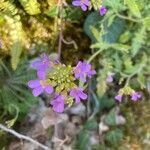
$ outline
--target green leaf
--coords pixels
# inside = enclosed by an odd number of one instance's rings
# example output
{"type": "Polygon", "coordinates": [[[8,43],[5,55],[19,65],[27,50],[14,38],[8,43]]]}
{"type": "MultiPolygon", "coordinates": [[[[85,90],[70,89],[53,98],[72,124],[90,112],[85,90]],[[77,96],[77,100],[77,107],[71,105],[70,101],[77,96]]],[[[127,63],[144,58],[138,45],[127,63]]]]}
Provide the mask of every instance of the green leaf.
{"type": "Polygon", "coordinates": [[[98,125],[96,120],[97,119],[94,118],[90,119],[85,123],[84,128],[88,130],[92,130],[97,129],[98,125]]]}
{"type": "Polygon", "coordinates": [[[136,31],[135,35],[132,41],[132,47],[131,52],[133,57],[139,52],[142,46],[145,42],[146,38],[145,40],[146,34],[145,27],[143,26],[137,31],[136,31]]]}
{"type": "Polygon", "coordinates": [[[139,3],[135,1],[137,0],[125,0],[125,2],[129,8],[129,9],[133,15],[139,18],[141,18],[141,14],[137,3],[139,3]]]}
{"type": "Polygon", "coordinates": [[[38,0],[19,0],[19,1],[24,8],[27,13],[31,15],[36,15],[40,13],[40,4],[36,1],[38,0]]]}
{"type": "Polygon", "coordinates": [[[93,28],[94,28],[99,31],[100,31],[100,25],[102,18],[97,11],[95,12],[93,12],[88,15],[84,23],[84,31],[89,37],[92,41],[93,42],[97,41],[91,30],[93,28]]]}
{"type": "Polygon", "coordinates": [[[103,41],[107,42],[108,43],[113,43],[117,42],[117,41],[119,38],[121,34],[124,30],[125,24],[125,20],[119,18],[115,18],[111,26],[107,27],[107,22],[104,22],[104,29],[106,33],[103,37],[103,41]]]}
{"type": "Polygon", "coordinates": [[[110,126],[112,126],[116,125],[116,116],[114,111],[110,111],[108,115],[107,115],[105,119],[105,123],[110,126]]]}
{"type": "Polygon", "coordinates": [[[77,140],[77,146],[78,150],[86,150],[88,145],[89,137],[88,132],[86,130],[82,130],[79,134],[77,140]]]}
{"type": "Polygon", "coordinates": [[[58,6],[57,5],[53,5],[55,6],[51,6],[53,7],[49,10],[45,12],[46,15],[53,18],[56,16],[57,16],[58,12],[58,6]]]}
{"type": "Polygon", "coordinates": [[[100,102],[101,106],[100,104],[101,109],[106,110],[107,109],[111,109],[115,104],[115,103],[114,99],[112,99],[108,98],[106,95],[100,98],[100,102]]]}
{"type": "Polygon", "coordinates": [[[123,138],[123,134],[121,130],[119,129],[114,129],[116,130],[109,131],[106,135],[106,141],[110,143],[112,145],[117,146],[122,139],[123,138]]]}
{"type": "Polygon", "coordinates": [[[103,3],[104,5],[111,8],[115,11],[119,11],[124,9],[124,6],[122,2],[121,4],[121,0],[104,0],[103,3]]]}
{"type": "Polygon", "coordinates": [[[118,39],[121,34],[124,30],[125,24],[125,20],[118,18],[113,19],[113,21],[111,25],[109,27],[109,21],[103,21],[102,23],[102,18],[100,16],[98,12],[94,12],[89,15],[88,16],[85,21],[84,26],[84,30],[85,32],[89,37],[92,41],[93,42],[97,42],[101,41],[102,38],[104,42],[111,43],[115,43],[118,39]],[[102,28],[101,26],[103,26],[104,29],[103,29],[105,33],[103,33],[101,32],[102,28]]]}
{"type": "Polygon", "coordinates": [[[111,47],[117,50],[124,52],[128,52],[131,47],[128,45],[116,43],[115,43],[111,45],[111,47]]]}
{"type": "Polygon", "coordinates": [[[20,60],[20,58],[22,51],[22,45],[20,41],[15,42],[12,46],[11,53],[11,64],[13,69],[15,70],[16,69],[18,64],[20,60]]]}
{"type": "Polygon", "coordinates": [[[143,24],[149,31],[150,29],[150,16],[148,16],[144,18],[143,20],[143,24]]]}

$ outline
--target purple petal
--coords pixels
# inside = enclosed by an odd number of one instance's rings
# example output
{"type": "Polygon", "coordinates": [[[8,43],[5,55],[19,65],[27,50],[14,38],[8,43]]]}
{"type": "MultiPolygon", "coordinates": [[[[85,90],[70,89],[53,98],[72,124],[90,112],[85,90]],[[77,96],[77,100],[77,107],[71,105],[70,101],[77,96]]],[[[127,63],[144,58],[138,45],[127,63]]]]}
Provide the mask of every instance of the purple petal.
{"type": "Polygon", "coordinates": [[[86,82],[86,76],[83,74],[80,75],[80,79],[82,82],[86,82]]]}
{"type": "Polygon", "coordinates": [[[76,6],[80,6],[81,4],[82,3],[78,0],[76,0],[72,2],[72,5],[76,6]]]}
{"type": "Polygon", "coordinates": [[[53,91],[53,87],[51,86],[46,86],[44,90],[46,91],[44,92],[48,92],[46,93],[51,94],[53,91]]]}
{"type": "Polygon", "coordinates": [[[84,100],[87,99],[87,95],[84,93],[82,92],[84,91],[79,91],[79,97],[84,100]]]}
{"type": "Polygon", "coordinates": [[[40,95],[43,91],[43,90],[42,86],[40,86],[38,87],[34,89],[33,88],[32,94],[36,97],[40,95]]]}
{"type": "Polygon", "coordinates": [[[37,75],[40,80],[45,80],[46,76],[46,72],[44,71],[39,71],[38,70],[37,75]]]}
{"type": "Polygon", "coordinates": [[[36,87],[40,86],[40,81],[38,80],[30,80],[28,83],[28,87],[32,88],[36,88],[36,87]]]}
{"type": "Polygon", "coordinates": [[[74,89],[70,91],[70,96],[74,97],[76,94],[74,89]]]}
{"type": "Polygon", "coordinates": [[[62,113],[64,110],[64,103],[61,103],[57,105],[53,105],[53,109],[55,112],[62,113]]]}
{"type": "Polygon", "coordinates": [[[76,103],[78,103],[82,100],[79,99],[85,99],[83,100],[87,99],[87,95],[83,92],[83,89],[79,88],[74,88],[76,89],[72,89],[70,92],[70,97],[71,95],[74,99],[75,98],[76,103]]]}
{"type": "Polygon", "coordinates": [[[90,6],[90,1],[88,0],[84,0],[83,2],[86,6],[90,6]]]}
{"type": "Polygon", "coordinates": [[[90,64],[85,61],[82,63],[82,71],[87,72],[89,72],[91,69],[91,64],[90,64]]]}
{"type": "Polygon", "coordinates": [[[122,101],[122,95],[119,95],[115,96],[115,99],[120,102],[122,101]]]}
{"type": "Polygon", "coordinates": [[[75,101],[76,103],[80,103],[81,100],[80,99],[78,96],[73,97],[75,98],[75,101]]]}
{"type": "Polygon", "coordinates": [[[81,8],[84,12],[85,11],[87,10],[87,6],[83,4],[81,4],[81,8]]]}
{"type": "Polygon", "coordinates": [[[101,16],[105,15],[107,11],[107,9],[103,6],[99,8],[101,9],[99,11],[101,16]]]}
{"type": "Polygon", "coordinates": [[[137,92],[133,92],[135,93],[132,93],[131,98],[132,101],[137,101],[140,97],[141,99],[141,94],[137,92]]]}
{"type": "Polygon", "coordinates": [[[90,70],[92,71],[89,71],[87,75],[88,75],[89,78],[91,78],[93,74],[94,76],[96,73],[96,71],[94,70],[90,70]]]}
{"type": "Polygon", "coordinates": [[[39,68],[40,70],[41,62],[40,60],[36,60],[31,63],[31,67],[38,70],[39,68]]]}
{"type": "Polygon", "coordinates": [[[53,101],[51,101],[52,106],[53,104],[53,110],[56,112],[60,113],[64,111],[64,105],[65,107],[64,100],[63,96],[59,95],[58,94],[53,101]]]}
{"type": "Polygon", "coordinates": [[[113,78],[112,75],[109,75],[106,80],[106,81],[110,83],[113,82],[113,78]]]}

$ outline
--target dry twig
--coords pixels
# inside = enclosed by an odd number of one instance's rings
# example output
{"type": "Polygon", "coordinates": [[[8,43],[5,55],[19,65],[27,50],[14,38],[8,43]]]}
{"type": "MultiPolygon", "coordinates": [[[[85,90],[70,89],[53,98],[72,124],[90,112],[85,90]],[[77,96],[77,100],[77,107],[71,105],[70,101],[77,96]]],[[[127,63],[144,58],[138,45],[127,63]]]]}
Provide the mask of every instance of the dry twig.
{"type": "Polygon", "coordinates": [[[44,145],[29,137],[16,132],[16,131],[13,130],[8,128],[1,124],[0,125],[0,129],[13,135],[20,139],[23,139],[32,143],[40,147],[41,148],[43,148],[45,150],[50,150],[50,148],[48,148],[48,147],[44,145]]]}

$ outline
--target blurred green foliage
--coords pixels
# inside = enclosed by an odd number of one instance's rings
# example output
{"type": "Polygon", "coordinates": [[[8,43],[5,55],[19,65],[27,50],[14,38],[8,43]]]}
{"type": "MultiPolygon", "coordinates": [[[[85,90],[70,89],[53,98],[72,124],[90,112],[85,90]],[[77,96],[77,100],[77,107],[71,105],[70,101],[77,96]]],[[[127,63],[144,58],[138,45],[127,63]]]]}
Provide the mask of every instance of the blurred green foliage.
{"type": "Polygon", "coordinates": [[[33,104],[37,103],[36,99],[32,96],[31,92],[28,90],[26,85],[28,81],[29,80],[35,77],[35,73],[29,69],[29,63],[26,63],[28,62],[22,60],[19,67],[14,71],[12,69],[9,63],[8,63],[4,60],[0,60],[0,76],[1,74],[0,83],[0,110],[1,114],[0,119],[2,121],[7,121],[7,119],[11,119],[14,118],[16,119],[5,123],[10,124],[7,126],[12,126],[13,122],[17,120],[22,120],[29,110],[33,104]],[[9,116],[6,115],[9,114],[9,116]]]}
{"type": "Polygon", "coordinates": [[[150,9],[150,5],[149,1],[145,0],[138,1],[134,0],[129,1],[127,0],[121,1],[119,0],[115,1],[109,0],[105,0],[104,3],[108,10],[107,14],[103,17],[99,16],[99,12],[93,12],[88,15],[85,21],[84,26],[84,31],[89,37],[92,41],[91,47],[93,50],[93,57],[90,58],[89,61],[93,61],[97,56],[99,59],[99,64],[97,64],[99,71],[97,81],[98,82],[97,87],[97,93],[100,97],[106,92],[107,88],[106,77],[107,79],[108,72],[114,72],[120,80],[119,84],[126,85],[124,86],[130,85],[137,88],[142,89],[146,88],[146,84],[150,78],[146,78],[146,76],[150,71],[149,50],[150,47],[149,42],[150,37],[149,36],[150,26],[148,26],[150,19],[149,13],[150,9]],[[132,81],[134,78],[134,82],[137,81],[135,86],[132,81]],[[145,19],[148,21],[145,24],[145,19]]]}

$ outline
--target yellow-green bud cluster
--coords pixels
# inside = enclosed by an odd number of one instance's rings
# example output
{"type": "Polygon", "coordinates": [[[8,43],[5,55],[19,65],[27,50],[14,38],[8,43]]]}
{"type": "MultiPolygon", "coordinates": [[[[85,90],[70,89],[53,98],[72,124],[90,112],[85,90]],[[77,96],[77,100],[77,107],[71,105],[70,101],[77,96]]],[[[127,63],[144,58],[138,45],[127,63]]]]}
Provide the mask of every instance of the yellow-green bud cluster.
{"type": "Polygon", "coordinates": [[[48,71],[48,75],[47,76],[49,84],[55,88],[56,93],[62,93],[60,92],[66,93],[71,89],[76,87],[76,84],[74,82],[75,78],[74,78],[72,70],[74,69],[70,66],[71,65],[66,66],[62,64],[56,64],[48,71]]]}
{"type": "Polygon", "coordinates": [[[132,95],[132,94],[134,91],[131,87],[127,86],[124,87],[119,90],[119,95],[132,95]]]}

